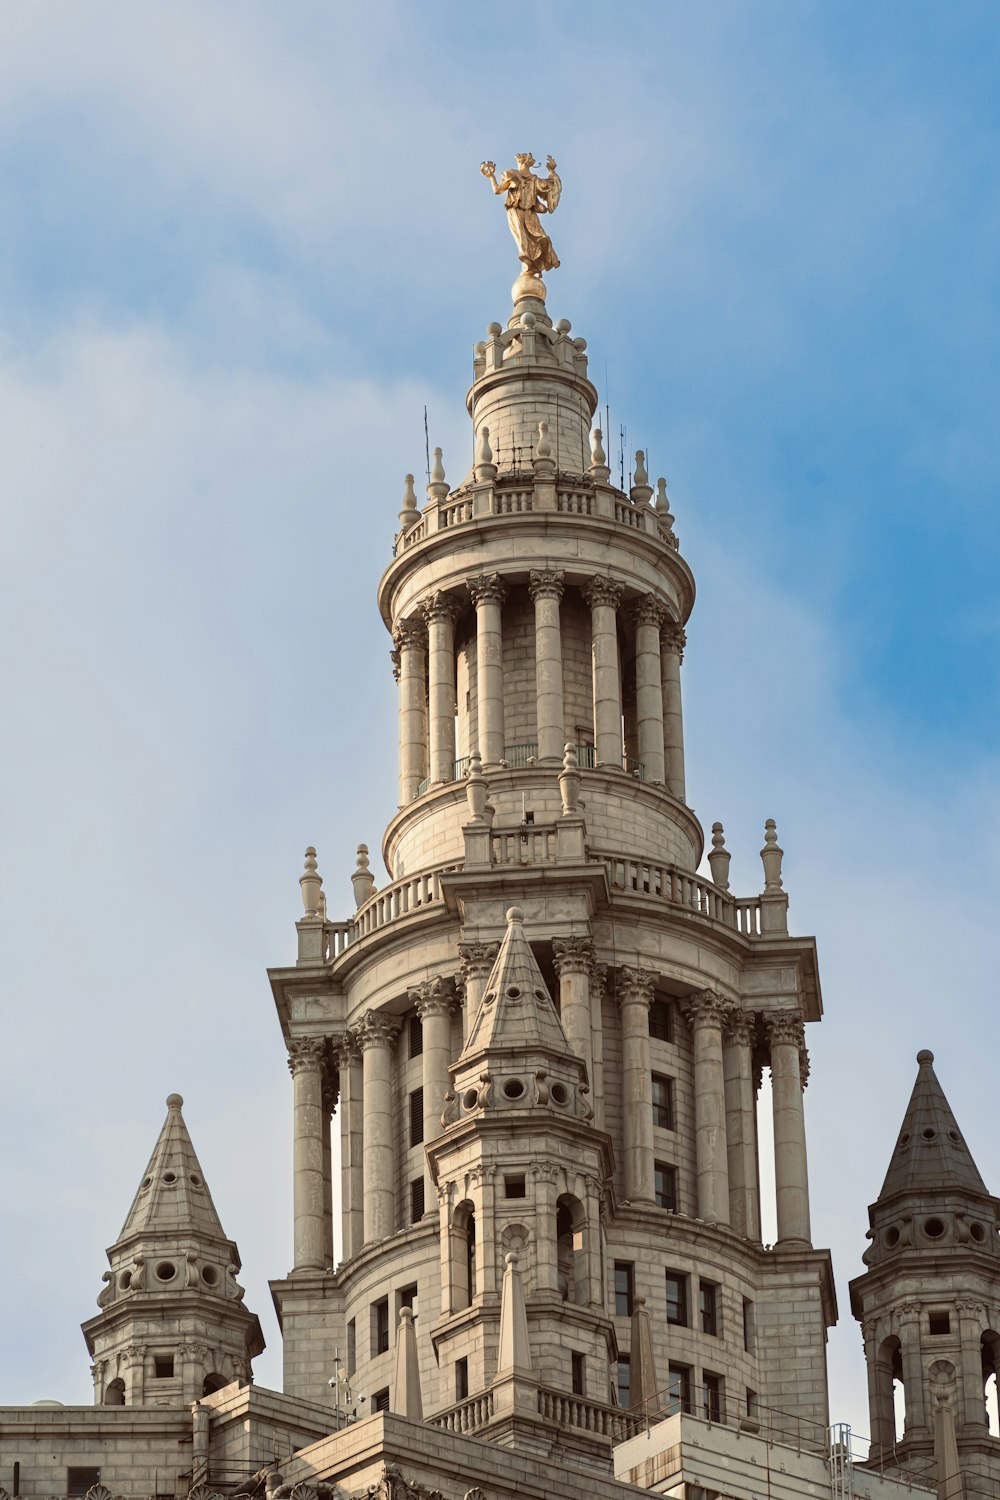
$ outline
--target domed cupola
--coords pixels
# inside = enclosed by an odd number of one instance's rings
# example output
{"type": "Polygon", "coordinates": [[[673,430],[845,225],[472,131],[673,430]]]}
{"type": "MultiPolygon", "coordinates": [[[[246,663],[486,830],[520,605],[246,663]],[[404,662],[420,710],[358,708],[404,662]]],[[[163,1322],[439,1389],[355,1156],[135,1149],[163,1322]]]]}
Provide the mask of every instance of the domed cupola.
{"type": "Polygon", "coordinates": [[[170,1405],[191,1401],[234,1380],[250,1380],[250,1361],[265,1348],[258,1318],[242,1306],[244,1292],[235,1279],[241,1264],[236,1244],[225,1235],[183,1117],[181,1095],[171,1094],[167,1100],[168,1114],[119,1237],[108,1253],[110,1268],[103,1278],[107,1285],[97,1300],[103,1311],[82,1326],[94,1364],[96,1403],[110,1405],[170,1405]]]}

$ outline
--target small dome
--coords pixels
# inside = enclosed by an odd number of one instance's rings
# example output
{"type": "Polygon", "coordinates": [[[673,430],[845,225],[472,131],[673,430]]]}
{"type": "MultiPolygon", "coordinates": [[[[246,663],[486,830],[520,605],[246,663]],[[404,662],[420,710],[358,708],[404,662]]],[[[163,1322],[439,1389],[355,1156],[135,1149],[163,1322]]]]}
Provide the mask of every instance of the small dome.
{"type": "Polygon", "coordinates": [[[169,1109],[181,1109],[184,1103],[183,1098],[179,1093],[171,1093],[166,1100],[166,1104],[169,1109]]]}

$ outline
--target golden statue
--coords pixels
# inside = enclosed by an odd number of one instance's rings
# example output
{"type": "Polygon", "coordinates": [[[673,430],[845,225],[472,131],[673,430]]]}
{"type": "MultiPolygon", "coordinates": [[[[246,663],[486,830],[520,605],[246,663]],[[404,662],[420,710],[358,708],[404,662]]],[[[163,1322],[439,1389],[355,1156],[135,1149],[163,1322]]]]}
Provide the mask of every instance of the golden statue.
{"type": "MultiPolygon", "coordinates": [[[[481,172],[491,183],[496,196],[506,191],[506,208],[508,221],[524,271],[520,279],[522,283],[529,278],[540,280],[542,272],[560,266],[551,241],[539,223],[539,214],[554,212],[560,200],[562,183],[555,170],[556,164],[552,156],[547,157],[548,178],[542,178],[531,171],[536,159],[529,153],[516,155],[516,168],[504,171],[498,183],[495,162],[482,162],[481,172]]],[[[544,295],[540,286],[536,295],[544,295]]]]}

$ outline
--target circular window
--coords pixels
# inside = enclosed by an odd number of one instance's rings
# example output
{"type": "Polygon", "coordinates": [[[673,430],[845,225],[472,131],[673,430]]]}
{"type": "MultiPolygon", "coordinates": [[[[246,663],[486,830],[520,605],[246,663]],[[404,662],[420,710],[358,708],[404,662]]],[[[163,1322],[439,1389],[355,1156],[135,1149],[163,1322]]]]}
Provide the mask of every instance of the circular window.
{"type": "Polygon", "coordinates": [[[496,999],[496,992],[491,990],[483,996],[483,1005],[491,1005],[496,999]]]}
{"type": "Polygon", "coordinates": [[[982,1224],[973,1222],[970,1226],[970,1234],[973,1240],[977,1243],[983,1243],[986,1238],[986,1230],[982,1224]]]}
{"type": "Polygon", "coordinates": [[[146,1189],[150,1186],[152,1182],[152,1176],[147,1176],[142,1183],[142,1188],[146,1189]]]}
{"type": "Polygon", "coordinates": [[[197,1173],[190,1173],[190,1181],[193,1186],[198,1187],[202,1186],[202,1180],[197,1173]]]}
{"type": "Polygon", "coordinates": [[[522,992],[519,986],[512,985],[507,988],[506,993],[509,999],[520,999],[522,992]]]}
{"type": "Polygon", "coordinates": [[[213,1266],[207,1265],[202,1268],[202,1278],[206,1285],[211,1286],[215,1286],[218,1281],[218,1272],[213,1266]]]}
{"type": "Polygon", "coordinates": [[[561,1105],[567,1104],[569,1099],[569,1093],[565,1085],[561,1083],[554,1083],[551,1088],[551,1097],[554,1103],[561,1105]]]}
{"type": "Polygon", "coordinates": [[[893,1226],[886,1230],[884,1238],[888,1248],[892,1249],[899,1243],[900,1237],[900,1232],[897,1226],[893,1226]]]}
{"type": "Polygon", "coordinates": [[[169,1171],[163,1174],[163,1181],[168,1184],[172,1184],[176,1182],[177,1178],[176,1173],[169,1171]]]}
{"type": "Polygon", "coordinates": [[[124,1291],[127,1290],[131,1287],[132,1273],[127,1271],[120,1275],[119,1280],[119,1288],[124,1291]]]}
{"type": "Polygon", "coordinates": [[[505,1081],[503,1085],[503,1094],[509,1099],[516,1099],[521,1097],[524,1093],[524,1084],[520,1079],[512,1078],[505,1081]]]}
{"type": "Polygon", "coordinates": [[[922,1135],[924,1140],[931,1141],[936,1138],[936,1131],[931,1126],[923,1130],[922,1135]]]}
{"type": "Polygon", "coordinates": [[[468,1088],[463,1095],[463,1105],[468,1110],[472,1110],[477,1106],[479,1097],[478,1090],[474,1088],[468,1088]]]}
{"type": "Polygon", "coordinates": [[[173,1263],[165,1261],[158,1264],[155,1273],[158,1280],[165,1282],[172,1280],[176,1274],[176,1269],[173,1263]]]}
{"type": "Polygon", "coordinates": [[[961,1138],[959,1134],[956,1130],[950,1130],[948,1133],[951,1140],[957,1144],[961,1144],[961,1138]]]}
{"type": "Polygon", "coordinates": [[[550,997],[542,989],[536,989],[533,994],[537,1000],[541,1002],[548,1002],[550,997]]]}
{"type": "Polygon", "coordinates": [[[935,1239],[942,1237],[945,1231],[945,1226],[942,1220],[937,1218],[932,1218],[925,1221],[923,1226],[925,1234],[930,1238],[935,1239]]]}
{"type": "Polygon", "coordinates": [[[906,1132],[901,1135],[898,1146],[903,1147],[907,1145],[910,1139],[910,1132],[906,1132]]]}

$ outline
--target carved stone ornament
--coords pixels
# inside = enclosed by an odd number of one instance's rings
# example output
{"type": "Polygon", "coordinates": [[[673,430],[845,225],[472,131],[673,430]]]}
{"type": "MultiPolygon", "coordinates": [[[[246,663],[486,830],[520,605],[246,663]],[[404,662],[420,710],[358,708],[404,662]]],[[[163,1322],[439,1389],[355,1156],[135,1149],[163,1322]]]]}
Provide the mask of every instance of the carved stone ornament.
{"type": "Polygon", "coordinates": [[[401,677],[401,656],[398,649],[394,648],[389,652],[391,662],[394,681],[398,684],[401,677]]]}
{"type": "Polygon", "coordinates": [[[406,1479],[398,1465],[394,1464],[384,1464],[381,1477],[363,1491],[356,1493],[351,1500],[445,1500],[440,1490],[432,1490],[422,1484],[406,1479]]]}
{"type": "Polygon", "coordinates": [[[617,610],[621,602],[623,591],[623,586],[607,578],[598,576],[590,580],[582,590],[583,597],[591,609],[600,606],[607,606],[617,610]]]}
{"type": "Polygon", "coordinates": [[[552,944],[555,970],[560,979],[565,975],[585,975],[589,977],[594,961],[594,941],[588,937],[571,937],[564,939],[555,939],[552,944]]]}
{"type": "Polygon", "coordinates": [[[115,1500],[111,1492],[103,1485],[99,1483],[90,1488],[86,1493],[85,1500],[115,1500]]]}
{"type": "Polygon", "coordinates": [[[891,1315],[900,1324],[920,1320],[922,1313],[922,1305],[918,1302],[906,1302],[893,1307],[891,1315]]]}
{"type": "Polygon", "coordinates": [[[765,1015],[764,1020],[769,1041],[772,1047],[776,1045],[794,1045],[800,1052],[804,1047],[804,1028],[802,1018],[796,1010],[765,1015]]]}
{"type": "Polygon", "coordinates": [[[359,1045],[363,1051],[373,1047],[390,1047],[394,1042],[399,1032],[399,1023],[393,1018],[376,1010],[366,1014],[355,1030],[359,1045]]]}
{"type": "Polygon", "coordinates": [[[486,1493],[481,1487],[477,1486],[467,1490],[462,1500],[488,1500],[486,1493]]]}
{"type": "Polygon", "coordinates": [[[451,979],[438,977],[420,982],[408,992],[408,998],[422,1020],[431,1015],[449,1015],[456,1005],[455,985],[451,979]]]}
{"type": "Polygon", "coordinates": [[[564,593],[564,575],[562,571],[556,570],[532,570],[529,575],[529,595],[534,602],[540,599],[554,599],[560,602],[564,593]]]}
{"type": "Polygon", "coordinates": [[[686,634],[682,627],[675,621],[667,621],[661,629],[661,650],[676,654],[679,662],[683,662],[683,655],[686,644],[686,634]]]}
{"type": "Polygon", "coordinates": [[[291,1040],[288,1044],[288,1065],[293,1078],[300,1072],[310,1069],[322,1069],[326,1047],[326,1039],[321,1037],[307,1037],[291,1040]]]}
{"type": "Polygon", "coordinates": [[[619,1005],[634,1003],[641,1003],[647,1007],[652,1003],[656,976],[653,972],[636,967],[624,966],[620,971],[620,980],[617,986],[617,997],[619,1005]]]}
{"type": "Polygon", "coordinates": [[[393,629],[392,637],[396,649],[402,657],[403,651],[416,650],[426,650],[427,640],[426,627],[422,619],[412,618],[397,622],[393,629]]]}
{"type": "Polygon", "coordinates": [[[188,1500],[224,1500],[221,1496],[209,1486],[205,1484],[196,1484],[188,1493],[188,1500]]]}
{"type": "Polygon", "coordinates": [[[337,1060],[339,1069],[346,1070],[351,1066],[360,1062],[361,1050],[357,1037],[353,1031],[347,1030],[336,1045],[334,1054],[337,1060]]]}
{"type": "Polygon", "coordinates": [[[499,943],[470,942],[458,944],[458,949],[461,961],[461,974],[464,985],[471,979],[488,977],[499,951],[499,943]]]}
{"type": "Polygon", "coordinates": [[[727,1041],[735,1045],[749,1048],[754,1044],[756,1015],[734,1006],[727,1015],[725,1025],[725,1036],[727,1041]]]}
{"type": "Polygon", "coordinates": [[[680,1001],[680,1008],[693,1029],[710,1029],[721,1030],[733,1008],[732,1003],[712,988],[692,994],[680,1001]]]}
{"type": "Polygon", "coordinates": [[[477,607],[482,604],[502,605],[507,594],[507,586],[498,572],[490,573],[467,579],[467,587],[473,602],[477,607]]]}
{"type": "Polygon", "coordinates": [[[658,629],[666,616],[666,607],[651,594],[646,594],[632,603],[630,612],[634,626],[650,626],[658,629]]]}
{"type": "Polygon", "coordinates": [[[424,619],[428,626],[443,624],[454,624],[461,614],[462,605],[456,597],[444,591],[438,591],[420,605],[424,619]]]}

